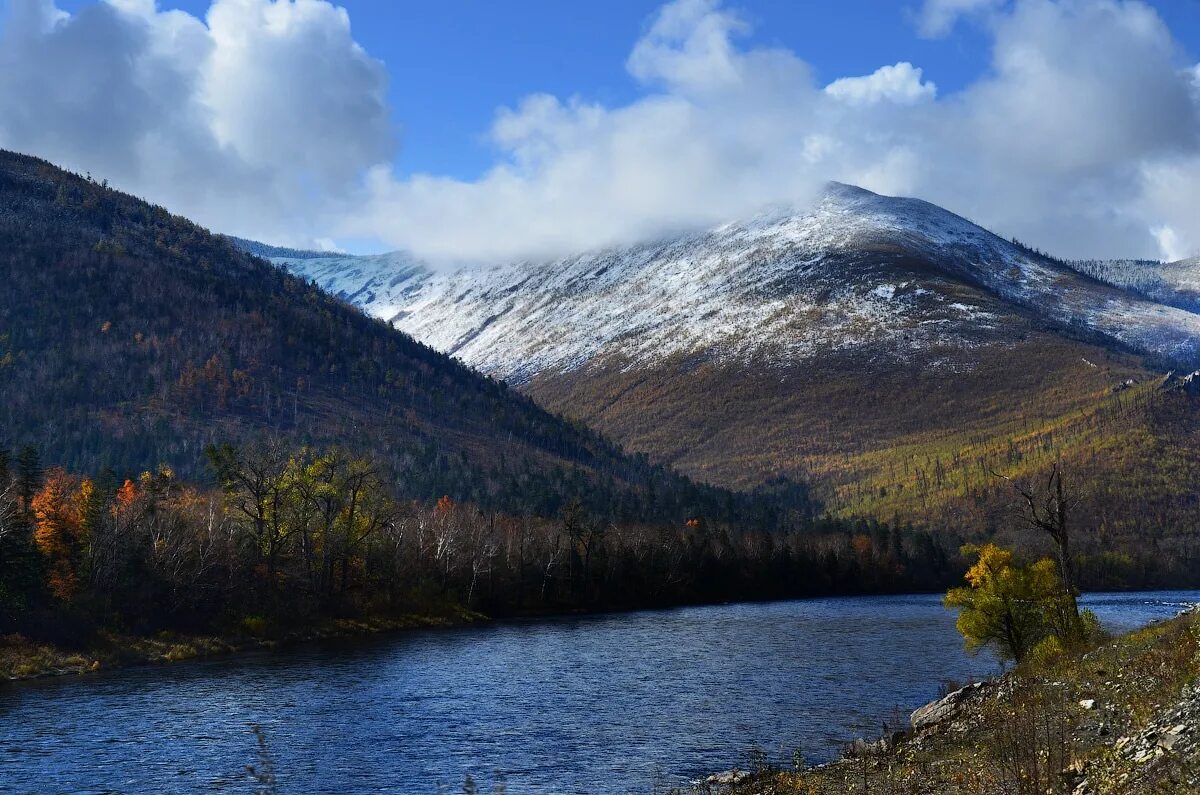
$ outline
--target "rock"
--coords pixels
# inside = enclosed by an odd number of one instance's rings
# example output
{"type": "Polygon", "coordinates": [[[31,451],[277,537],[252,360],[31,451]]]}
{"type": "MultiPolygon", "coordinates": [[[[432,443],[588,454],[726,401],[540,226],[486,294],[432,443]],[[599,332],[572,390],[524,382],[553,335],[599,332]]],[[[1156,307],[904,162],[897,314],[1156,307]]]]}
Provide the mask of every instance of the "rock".
{"type": "Polygon", "coordinates": [[[1167,733],[1158,738],[1157,742],[1159,747],[1166,750],[1172,750],[1180,738],[1178,734],[1167,733]]]}
{"type": "Polygon", "coordinates": [[[890,750],[892,746],[890,737],[884,737],[874,741],[869,741],[862,739],[857,739],[852,742],[848,750],[850,755],[858,757],[877,756],[881,756],[886,754],[890,750]]]}
{"type": "Polygon", "coordinates": [[[735,769],[708,776],[703,782],[710,786],[727,787],[736,786],[746,781],[750,778],[750,773],[745,771],[735,769]]]}
{"type": "Polygon", "coordinates": [[[979,682],[952,692],[940,699],[931,702],[915,710],[909,718],[913,729],[920,730],[951,720],[961,712],[964,702],[971,697],[980,693],[989,685],[985,682],[979,682]]]}
{"type": "Polygon", "coordinates": [[[1086,710],[1092,710],[1095,706],[1095,699],[1084,699],[1079,702],[1079,706],[1086,710]]]}

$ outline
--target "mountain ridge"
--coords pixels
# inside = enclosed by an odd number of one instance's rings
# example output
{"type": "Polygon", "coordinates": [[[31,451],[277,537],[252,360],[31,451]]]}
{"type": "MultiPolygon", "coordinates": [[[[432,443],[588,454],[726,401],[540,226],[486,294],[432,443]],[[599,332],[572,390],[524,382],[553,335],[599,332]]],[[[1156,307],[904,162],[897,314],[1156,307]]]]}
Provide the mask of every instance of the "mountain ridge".
{"type": "Polygon", "coordinates": [[[815,349],[890,341],[899,349],[948,341],[969,344],[976,331],[987,329],[990,313],[978,304],[920,283],[931,278],[944,288],[955,282],[983,290],[1009,304],[1032,311],[1043,321],[1102,336],[1115,343],[1187,365],[1200,361],[1200,318],[1191,312],[1146,300],[1000,238],[964,219],[921,200],[879,196],[863,189],[834,183],[814,210],[802,213],[776,207],[753,218],[663,241],[578,255],[547,263],[526,262],[437,270],[402,252],[364,257],[279,257],[272,259],[422,340],[500,378],[521,384],[546,369],[569,370],[613,351],[636,361],[682,353],[754,354],[773,343],[787,342],[778,357],[792,360],[815,349]],[[806,312],[819,321],[804,329],[795,319],[806,312]],[[903,319],[916,311],[926,323],[905,324],[903,319]]]}

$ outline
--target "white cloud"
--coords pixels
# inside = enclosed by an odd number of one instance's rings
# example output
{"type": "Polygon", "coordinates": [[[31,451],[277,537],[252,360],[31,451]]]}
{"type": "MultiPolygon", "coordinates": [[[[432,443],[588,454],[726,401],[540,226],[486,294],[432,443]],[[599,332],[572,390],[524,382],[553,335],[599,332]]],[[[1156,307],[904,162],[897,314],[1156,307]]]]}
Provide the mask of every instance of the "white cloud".
{"type": "Polygon", "coordinates": [[[720,221],[773,201],[806,201],[826,179],[822,161],[807,144],[810,114],[819,114],[822,100],[807,65],[786,50],[739,50],[732,41],[745,25],[710,0],[687,0],[664,7],[629,59],[629,70],[649,86],[647,96],[626,106],[613,108],[537,94],[498,114],[490,135],[503,156],[479,181],[462,181],[426,175],[397,181],[387,169],[375,169],[370,180],[369,211],[352,219],[343,231],[353,235],[377,235],[431,257],[477,259],[540,256],[645,238],[671,229],[720,221]]]}
{"type": "Polygon", "coordinates": [[[1194,160],[1200,143],[1197,103],[1189,88],[1193,74],[1161,19],[1143,3],[1106,0],[1023,0],[1007,11],[993,5],[987,18],[994,45],[989,73],[961,91],[941,98],[917,66],[904,62],[818,88],[806,63],[789,51],[739,46],[746,23],[713,0],[684,0],[664,7],[629,59],[630,72],[648,85],[645,97],[620,108],[538,95],[499,113],[491,135],[501,154],[493,169],[474,182],[426,176],[401,181],[381,169],[372,178],[370,210],[346,230],[357,236],[372,233],[431,256],[478,258],[534,256],[637,239],[674,227],[724,220],[774,202],[803,200],[831,178],[881,191],[926,197],[1005,234],[1066,256],[1145,256],[1168,253],[1155,230],[1167,224],[1176,232],[1175,250],[1200,237],[1172,206],[1195,207],[1199,184],[1165,177],[1194,160]]]}
{"type": "Polygon", "coordinates": [[[1200,256],[1200,181],[1200,157],[1195,156],[1173,160],[1164,160],[1144,165],[1140,175],[1142,188],[1135,211],[1139,217],[1147,219],[1153,227],[1152,231],[1159,245],[1159,255],[1168,260],[1200,256]]]}
{"type": "Polygon", "coordinates": [[[1172,261],[1183,259],[1187,257],[1188,253],[1181,244],[1180,236],[1173,227],[1164,225],[1158,227],[1154,227],[1151,231],[1166,259],[1172,261]]]}
{"type": "Polygon", "coordinates": [[[620,106],[535,93],[498,112],[489,134],[498,156],[478,179],[395,174],[383,68],[354,42],[347,13],[324,1],[217,0],[204,21],[179,12],[157,12],[152,0],[111,0],[67,18],[47,0],[14,0],[0,42],[0,143],[95,173],[221,230],[296,246],[325,237],[378,239],[435,259],[534,257],[635,240],[747,214],[771,202],[805,202],[830,178],[932,200],[1002,233],[1066,256],[1141,256],[1195,252],[1200,241],[1200,74],[1152,8],[1134,0],[1016,0],[1010,3],[956,0],[926,2],[916,23],[926,35],[945,35],[963,13],[977,14],[992,41],[991,68],[963,90],[941,95],[919,67],[905,61],[821,87],[799,53],[745,44],[749,23],[718,0],[677,0],[664,6],[632,48],[626,67],[643,88],[640,98],[620,106]]]}
{"type": "Polygon", "coordinates": [[[1136,2],[1027,0],[994,21],[993,72],[947,104],[950,115],[947,158],[927,174],[923,192],[1038,245],[1068,255],[1107,256],[1157,255],[1150,229],[1163,223],[1160,216],[1146,214],[1154,186],[1145,176],[1165,163],[1179,164],[1195,158],[1200,150],[1200,109],[1180,75],[1181,52],[1166,26],[1150,7],[1136,2]],[[968,167],[943,168],[954,161],[968,167]]]}
{"type": "Polygon", "coordinates": [[[845,77],[834,81],[824,88],[826,93],[852,105],[869,105],[884,101],[894,102],[900,104],[912,104],[936,97],[936,84],[922,81],[922,70],[907,62],[900,62],[894,65],[881,67],[870,75],[859,77],[845,77]]]}
{"type": "Polygon", "coordinates": [[[748,32],[749,26],[734,13],[722,8],[718,0],[678,0],[663,7],[646,35],[637,42],[627,62],[630,73],[644,82],[659,81],[676,90],[704,93],[735,87],[741,83],[743,70],[741,54],[736,50],[731,39],[736,34],[748,32]]]}
{"type": "Polygon", "coordinates": [[[41,155],[61,165],[108,178],[115,185],[153,200],[223,231],[264,236],[295,243],[307,242],[327,220],[331,205],[357,187],[367,166],[392,159],[394,136],[384,98],[385,70],[353,41],[346,12],[320,0],[274,3],[263,0],[216,0],[204,21],[179,11],[158,12],[152,0],[117,0],[85,6],[74,16],[59,11],[50,0],[13,0],[0,39],[0,146],[41,155]]]}
{"type": "Polygon", "coordinates": [[[925,0],[918,17],[918,29],[922,36],[933,38],[944,36],[950,32],[960,17],[984,11],[991,10],[1003,5],[1007,0],[925,0]]]}

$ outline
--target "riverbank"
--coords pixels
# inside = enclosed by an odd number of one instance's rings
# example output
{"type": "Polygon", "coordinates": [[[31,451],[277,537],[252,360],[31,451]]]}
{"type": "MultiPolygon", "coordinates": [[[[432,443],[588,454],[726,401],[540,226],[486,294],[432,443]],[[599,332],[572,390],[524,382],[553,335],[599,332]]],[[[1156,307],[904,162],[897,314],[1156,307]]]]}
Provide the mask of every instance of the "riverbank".
{"type": "Polygon", "coordinates": [[[487,616],[462,608],[449,607],[433,612],[384,617],[326,619],[310,626],[281,629],[245,622],[237,631],[206,635],[164,632],[151,636],[139,636],[107,631],[98,631],[94,640],[79,649],[70,649],[35,641],[17,634],[0,636],[0,679],[13,681],[55,676],[70,676],[135,665],[153,665],[254,651],[272,650],[310,641],[344,639],[408,630],[465,625],[489,620],[487,616]]]}
{"type": "Polygon", "coordinates": [[[680,793],[823,795],[827,793],[909,793],[913,795],[990,795],[994,793],[1069,793],[1073,795],[1137,795],[1141,793],[1200,793],[1200,616],[1190,613],[1113,639],[1086,653],[1040,670],[1019,670],[954,692],[913,712],[910,729],[870,742],[856,741],[838,761],[815,767],[786,771],[762,766],[752,771],[721,774],[680,793]]]}

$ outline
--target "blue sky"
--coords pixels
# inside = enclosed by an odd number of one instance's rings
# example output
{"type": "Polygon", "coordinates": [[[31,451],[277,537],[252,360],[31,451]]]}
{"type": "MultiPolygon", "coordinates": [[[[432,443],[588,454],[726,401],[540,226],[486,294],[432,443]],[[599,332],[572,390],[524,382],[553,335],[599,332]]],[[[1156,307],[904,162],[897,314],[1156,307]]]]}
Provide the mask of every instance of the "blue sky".
{"type": "MultiPolygon", "coordinates": [[[[644,0],[608,0],[598,3],[536,1],[492,3],[453,0],[437,4],[352,2],[347,5],[359,32],[355,37],[389,65],[392,75],[421,75],[420,80],[392,87],[393,104],[405,130],[399,166],[405,170],[427,170],[466,178],[477,175],[493,157],[481,134],[489,127],[496,107],[510,105],[534,90],[565,97],[577,94],[610,105],[626,104],[642,92],[623,66],[631,45],[644,30],[661,3],[644,0]]],[[[883,64],[906,60],[926,65],[952,89],[986,66],[983,37],[966,27],[953,40],[932,42],[916,37],[907,8],[877,0],[846,0],[822,3],[781,0],[753,0],[737,3],[754,27],[749,43],[785,47],[804,54],[820,75],[831,80],[843,75],[868,74],[883,64]]]]}
{"type": "Polygon", "coordinates": [[[335,245],[362,251],[404,247],[428,258],[480,260],[547,255],[646,238],[673,229],[720,222],[772,203],[809,201],[829,178],[934,201],[1006,234],[1067,256],[1185,256],[1200,250],[1200,0],[808,0],[442,0],[438,2],[205,0],[0,0],[0,146],[31,152],[170,206],[216,229],[291,245],[335,245]]]}

